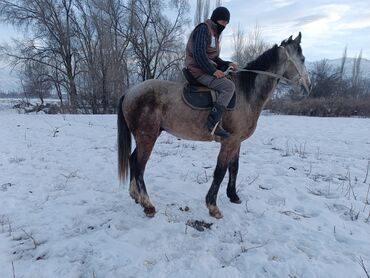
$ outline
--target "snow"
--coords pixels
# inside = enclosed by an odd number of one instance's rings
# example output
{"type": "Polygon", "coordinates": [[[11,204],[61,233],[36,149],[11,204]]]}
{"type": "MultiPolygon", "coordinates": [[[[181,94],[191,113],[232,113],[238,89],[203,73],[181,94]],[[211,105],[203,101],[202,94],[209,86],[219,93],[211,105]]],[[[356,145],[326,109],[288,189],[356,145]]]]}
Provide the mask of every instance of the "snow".
{"type": "Polygon", "coordinates": [[[237,189],[244,203],[237,205],[229,202],[225,193],[228,177],[226,176],[219,193],[218,204],[224,215],[223,219],[217,220],[209,216],[204,200],[211,182],[219,146],[217,142],[198,142],[179,140],[165,132],[160,136],[148,164],[145,176],[148,192],[158,212],[154,218],[145,217],[142,208],[128,196],[128,184],[120,185],[117,178],[116,147],[116,117],[112,115],[67,115],[17,114],[8,110],[0,114],[0,277],[13,277],[13,263],[15,277],[257,277],[367,277],[359,261],[370,271],[370,206],[366,205],[370,176],[364,184],[370,156],[370,119],[350,118],[315,118],[288,116],[261,115],[255,134],[242,144],[237,189]],[[200,232],[185,224],[190,220],[198,220],[213,224],[211,228],[200,232]]]}

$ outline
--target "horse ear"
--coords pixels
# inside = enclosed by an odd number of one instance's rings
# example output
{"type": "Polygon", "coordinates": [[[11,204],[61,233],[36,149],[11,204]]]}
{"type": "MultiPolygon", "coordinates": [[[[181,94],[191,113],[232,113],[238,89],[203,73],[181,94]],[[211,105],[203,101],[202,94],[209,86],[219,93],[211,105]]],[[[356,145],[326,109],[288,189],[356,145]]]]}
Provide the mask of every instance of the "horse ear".
{"type": "Polygon", "coordinates": [[[299,44],[301,43],[301,40],[302,36],[300,31],[299,34],[299,35],[293,40],[299,44]]]}
{"type": "Polygon", "coordinates": [[[289,37],[289,38],[282,41],[281,44],[283,46],[284,46],[293,41],[292,36],[289,37]]]}

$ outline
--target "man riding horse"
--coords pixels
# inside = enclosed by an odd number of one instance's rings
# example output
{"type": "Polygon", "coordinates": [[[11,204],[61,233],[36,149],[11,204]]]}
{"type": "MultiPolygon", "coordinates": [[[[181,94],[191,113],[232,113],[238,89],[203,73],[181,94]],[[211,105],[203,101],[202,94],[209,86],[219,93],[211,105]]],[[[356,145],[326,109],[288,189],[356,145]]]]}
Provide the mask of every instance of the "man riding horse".
{"type": "Polygon", "coordinates": [[[206,127],[211,134],[227,138],[230,134],[221,127],[220,122],[225,109],[228,105],[235,91],[235,86],[233,82],[225,77],[224,71],[230,66],[237,71],[237,65],[231,62],[222,60],[219,56],[220,52],[220,35],[230,20],[230,14],[227,8],[223,7],[218,7],[213,12],[211,18],[200,24],[194,29],[189,38],[186,49],[186,57],[185,62],[187,69],[194,78],[200,83],[218,92],[218,97],[207,119],[206,127]]]}

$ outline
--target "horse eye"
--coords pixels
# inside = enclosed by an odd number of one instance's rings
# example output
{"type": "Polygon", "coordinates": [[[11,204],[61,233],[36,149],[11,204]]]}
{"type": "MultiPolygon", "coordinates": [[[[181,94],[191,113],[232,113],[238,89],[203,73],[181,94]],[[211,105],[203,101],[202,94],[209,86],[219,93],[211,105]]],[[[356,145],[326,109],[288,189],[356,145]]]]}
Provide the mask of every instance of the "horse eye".
{"type": "Polygon", "coordinates": [[[299,55],[302,55],[302,49],[300,45],[297,46],[297,51],[299,55]]]}

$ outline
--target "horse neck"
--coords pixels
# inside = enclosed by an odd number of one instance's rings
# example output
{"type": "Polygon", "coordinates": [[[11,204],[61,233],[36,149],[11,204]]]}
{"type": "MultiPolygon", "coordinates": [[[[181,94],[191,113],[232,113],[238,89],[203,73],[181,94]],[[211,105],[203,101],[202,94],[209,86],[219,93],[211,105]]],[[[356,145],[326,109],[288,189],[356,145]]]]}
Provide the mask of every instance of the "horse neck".
{"type": "MultiPolygon", "coordinates": [[[[263,107],[266,102],[271,98],[272,94],[276,88],[278,83],[278,79],[267,75],[260,74],[256,77],[255,82],[255,97],[254,99],[256,103],[255,103],[257,107],[263,107]]],[[[283,67],[280,63],[276,65],[272,65],[267,71],[275,74],[282,75],[283,73],[283,67]]]]}

